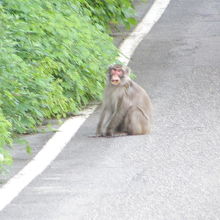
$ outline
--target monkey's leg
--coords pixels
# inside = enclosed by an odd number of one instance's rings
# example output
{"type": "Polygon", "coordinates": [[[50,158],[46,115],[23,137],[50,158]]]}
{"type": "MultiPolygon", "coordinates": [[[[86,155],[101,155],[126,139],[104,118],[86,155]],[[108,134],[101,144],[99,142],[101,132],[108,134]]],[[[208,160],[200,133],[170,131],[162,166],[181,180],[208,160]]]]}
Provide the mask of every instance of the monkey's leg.
{"type": "Polygon", "coordinates": [[[113,136],[113,134],[117,132],[117,129],[122,122],[124,117],[124,116],[125,115],[120,112],[116,112],[118,113],[114,113],[114,114],[109,122],[109,123],[106,129],[106,135],[109,136],[113,136]]]}
{"type": "Polygon", "coordinates": [[[142,111],[140,111],[140,109],[136,107],[132,107],[129,111],[127,115],[125,120],[126,122],[127,131],[129,135],[141,135],[150,133],[150,122],[148,118],[144,115],[142,111]]]}

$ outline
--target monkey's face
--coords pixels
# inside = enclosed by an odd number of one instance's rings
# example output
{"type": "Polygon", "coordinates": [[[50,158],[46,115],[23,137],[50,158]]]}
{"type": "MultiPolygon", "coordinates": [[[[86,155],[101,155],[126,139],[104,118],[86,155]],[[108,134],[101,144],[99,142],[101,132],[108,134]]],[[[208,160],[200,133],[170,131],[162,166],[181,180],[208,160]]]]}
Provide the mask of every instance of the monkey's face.
{"type": "Polygon", "coordinates": [[[123,86],[130,80],[129,73],[130,75],[130,70],[129,68],[124,66],[120,64],[116,64],[114,65],[109,67],[108,70],[108,84],[114,86],[123,86]]]}
{"type": "Polygon", "coordinates": [[[120,68],[112,68],[110,72],[110,80],[111,84],[116,86],[120,84],[121,82],[121,80],[124,76],[124,71],[120,68]]]}

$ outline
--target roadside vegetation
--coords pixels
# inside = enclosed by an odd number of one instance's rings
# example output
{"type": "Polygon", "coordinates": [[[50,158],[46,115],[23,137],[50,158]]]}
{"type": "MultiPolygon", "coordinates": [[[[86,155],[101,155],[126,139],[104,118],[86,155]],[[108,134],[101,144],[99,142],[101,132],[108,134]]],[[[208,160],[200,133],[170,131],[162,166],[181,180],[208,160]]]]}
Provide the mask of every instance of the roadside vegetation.
{"type": "Polygon", "coordinates": [[[115,61],[118,51],[109,35],[112,25],[123,25],[128,28],[135,23],[134,12],[132,5],[132,0],[108,0],[104,1],[96,0],[21,0],[1,0],[0,3],[0,172],[5,165],[12,163],[12,159],[7,150],[6,146],[10,146],[15,135],[33,132],[37,132],[37,128],[45,119],[56,118],[63,118],[70,114],[74,114],[91,101],[99,99],[102,93],[105,77],[105,71],[107,66],[115,61]]]}

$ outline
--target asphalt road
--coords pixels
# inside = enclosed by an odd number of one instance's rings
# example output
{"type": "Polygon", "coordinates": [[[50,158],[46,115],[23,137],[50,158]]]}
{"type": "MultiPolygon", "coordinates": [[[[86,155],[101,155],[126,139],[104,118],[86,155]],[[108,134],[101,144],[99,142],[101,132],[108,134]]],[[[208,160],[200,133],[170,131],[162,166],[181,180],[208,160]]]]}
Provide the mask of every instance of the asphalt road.
{"type": "Polygon", "coordinates": [[[0,220],[114,220],[220,220],[220,76],[220,0],[171,0],[171,3],[160,20],[138,47],[129,65],[137,75],[136,81],[146,89],[150,96],[154,106],[154,113],[153,132],[147,136],[132,136],[116,138],[88,138],[89,135],[94,134],[99,112],[92,115],[80,129],[77,134],[64,150],[45,172],[33,181],[15,200],[0,213],[0,220]]]}

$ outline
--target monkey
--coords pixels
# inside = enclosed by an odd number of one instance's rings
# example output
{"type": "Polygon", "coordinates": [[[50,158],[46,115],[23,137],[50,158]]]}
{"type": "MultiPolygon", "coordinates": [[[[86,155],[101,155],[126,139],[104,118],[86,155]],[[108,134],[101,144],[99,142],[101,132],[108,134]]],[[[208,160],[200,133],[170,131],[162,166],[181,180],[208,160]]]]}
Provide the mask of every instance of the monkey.
{"type": "Polygon", "coordinates": [[[144,89],[130,78],[130,69],[127,67],[120,64],[114,64],[108,68],[107,75],[107,85],[105,89],[104,95],[104,99],[102,105],[102,110],[96,131],[96,136],[117,136],[117,134],[134,135],[138,135],[149,134],[151,129],[152,107],[151,101],[148,95],[144,89]]]}

